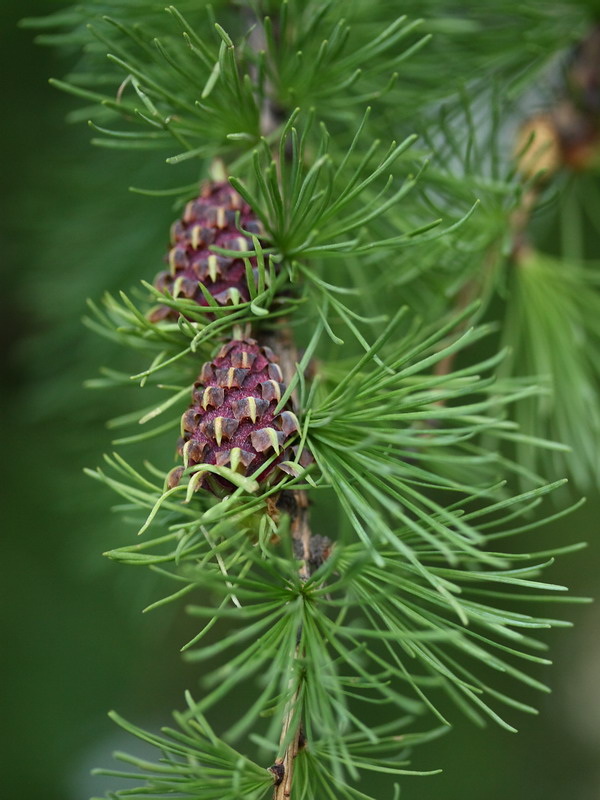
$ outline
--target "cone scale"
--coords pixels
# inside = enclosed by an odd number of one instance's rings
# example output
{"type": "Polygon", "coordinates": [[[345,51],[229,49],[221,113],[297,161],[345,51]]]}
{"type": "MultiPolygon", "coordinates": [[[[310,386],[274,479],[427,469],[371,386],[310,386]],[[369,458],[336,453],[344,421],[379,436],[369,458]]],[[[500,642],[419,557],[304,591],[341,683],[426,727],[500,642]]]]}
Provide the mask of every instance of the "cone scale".
{"type": "MultiPolygon", "coordinates": [[[[182,433],[178,450],[185,464],[172,472],[168,482],[170,486],[177,485],[185,468],[204,464],[226,467],[245,476],[251,476],[260,482],[274,482],[284,477],[284,473],[293,474],[285,462],[294,459],[294,451],[289,444],[299,429],[298,421],[289,400],[280,412],[275,410],[286,390],[277,357],[270,348],[261,346],[252,338],[232,340],[223,346],[213,361],[205,363],[194,386],[191,405],[182,417],[182,433]]],[[[233,488],[230,482],[206,472],[200,478],[197,485],[214,488],[211,482],[215,481],[225,488],[233,488]]]]}
{"type": "MultiPolygon", "coordinates": [[[[166,290],[175,297],[193,300],[200,306],[208,307],[208,302],[199,286],[200,282],[220,306],[231,305],[250,300],[243,257],[224,256],[209,250],[211,246],[243,252],[253,249],[252,240],[240,232],[239,228],[253,234],[260,234],[261,226],[250,207],[228,182],[205,182],[199,196],[187,204],[183,217],[171,226],[171,246],[167,258],[169,268],[156,276],[154,286],[162,291],[166,290]],[[239,214],[239,227],[235,222],[239,214]]],[[[177,319],[178,311],[162,304],[151,312],[150,318],[154,323],[164,319],[177,319]]],[[[255,259],[251,257],[250,262],[255,267],[255,259]]]]}

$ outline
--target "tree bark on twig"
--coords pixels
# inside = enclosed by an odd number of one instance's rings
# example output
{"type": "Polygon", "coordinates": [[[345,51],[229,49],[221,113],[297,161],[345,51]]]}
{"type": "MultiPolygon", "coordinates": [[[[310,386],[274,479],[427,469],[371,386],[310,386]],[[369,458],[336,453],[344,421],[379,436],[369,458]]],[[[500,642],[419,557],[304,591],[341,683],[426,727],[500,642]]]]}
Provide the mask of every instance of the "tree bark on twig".
{"type": "MultiPolygon", "coordinates": [[[[270,769],[274,776],[275,782],[273,796],[274,800],[291,800],[295,759],[299,751],[305,744],[302,721],[299,717],[297,709],[299,690],[297,689],[291,698],[285,711],[280,738],[280,748],[288,740],[284,752],[270,769]],[[297,727],[290,740],[290,729],[294,724],[297,727]]],[[[279,511],[284,508],[289,515],[291,531],[294,542],[294,552],[303,560],[299,573],[300,578],[304,583],[310,576],[313,562],[311,547],[312,536],[309,521],[309,500],[306,492],[301,490],[283,491],[280,496],[278,506],[279,511]]],[[[285,384],[289,386],[295,374],[299,359],[293,331],[285,319],[265,337],[262,337],[278,356],[285,384]]],[[[266,85],[264,98],[261,108],[261,131],[264,137],[272,134],[281,119],[281,114],[270,94],[270,86],[266,85]]],[[[249,41],[251,47],[257,52],[267,49],[263,29],[258,19],[249,19],[251,30],[249,41]]],[[[294,391],[291,398],[294,408],[298,408],[298,393],[294,391]]],[[[298,644],[295,657],[301,656],[298,644]]],[[[301,631],[297,633],[299,640],[301,631]]]]}

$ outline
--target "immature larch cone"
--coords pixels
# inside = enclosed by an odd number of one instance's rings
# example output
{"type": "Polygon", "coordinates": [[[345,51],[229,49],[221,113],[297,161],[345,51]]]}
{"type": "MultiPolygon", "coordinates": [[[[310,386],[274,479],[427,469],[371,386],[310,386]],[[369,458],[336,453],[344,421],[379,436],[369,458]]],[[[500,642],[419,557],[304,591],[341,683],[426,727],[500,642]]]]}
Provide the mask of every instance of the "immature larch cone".
{"type": "MultiPolygon", "coordinates": [[[[174,297],[194,300],[198,305],[207,307],[208,303],[199,285],[200,282],[219,305],[236,304],[249,299],[245,265],[243,258],[225,256],[212,252],[209,248],[212,244],[227,250],[247,251],[253,249],[252,239],[241,234],[236,224],[236,216],[239,211],[239,226],[250,233],[257,234],[261,233],[261,225],[249,206],[234,188],[226,182],[208,182],[203,185],[200,196],[187,204],[183,217],[175,222],[171,229],[171,248],[168,254],[169,269],[158,274],[154,282],[155,287],[161,290],[167,289],[174,297]]],[[[154,322],[167,318],[176,319],[179,313],[164,304],[151,311],[150,319],[154,322]]],[[[250,258],[251,265],[255,266],[255,258],[250,258]]]]}
{"type": "MultiPolygon", "coordinates": [[[[205,363],[193,389],[192,403],[182,418],[182,436],[179,447],[185,465],[171,472],[169,486],[177,485],[184,468],[204,464],[227,467],[245,476],[252,476],[259,481],[283,479],[283,472],[294,474],[293,469],[285,463],[294,459],[294,450],[288,445],[300,427],[289,400],[279,413],[274,412],[286,389],[276,355],[267,347],[259,346],[255,340],[247,338],[231,341],[224,345],[213,361],[205,363]],[[261,471],[261,465],[271,462],[261,471]]],[[[213,481],[226,488],[233,488],[230,482],[221,477],[205,472],[197,483],[214,489],[213,481]]]]}

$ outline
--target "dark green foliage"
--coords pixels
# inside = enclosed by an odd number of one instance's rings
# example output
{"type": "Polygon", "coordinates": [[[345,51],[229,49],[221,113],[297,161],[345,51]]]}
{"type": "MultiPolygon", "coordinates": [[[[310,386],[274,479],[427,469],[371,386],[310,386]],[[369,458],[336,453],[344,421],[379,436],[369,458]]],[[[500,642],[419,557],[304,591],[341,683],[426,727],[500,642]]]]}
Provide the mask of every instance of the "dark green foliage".
{"type": "MultiPolygon", "coordinates": [[[[112,420],[111,427],[151,424],[139,434],[130,428],[115,445],[139,443],[156,436],[166,442],[160,464],[132,465],[119,453],[106,458],[108,469],[89,473],[119,494],[143,538],[107,552],[113,560],[152,568],[178,586],[156,606],[209,589],[210,606],[190,605],[188,613],[205,621],[185,650],[187,659],[211,665],[203,672],[203,694],[162,738],[123,724],[164,753],[160,766],[130,758],[145,785],[129,794],[218,798],[266,797],[274,782],[266,767],[284,752],[301,722],[309,747],[298,754],[295,790],[299,798],[369,798],[354,786],[362,771],[405,774],[405,745],[438,733],[397,737],[395,715],[431,713],[448,725],[452,712],[438,706],[439,689],[475,723],[489,718],[514,731],[497,706],[532,713],[531,705],[494,687],[494,671],[542,692],[546,687],[526,672],[527,662],[547,663],[530,631],[567,623],[519,611],[522,596],[549,603],[562,588],[539,579],[555,555],[579,545],[534,554],[497,550],[496,540],[532,531],[543,522],[537,506],[565,481],[546,484],[566,463],[580,485],[596,474],[598,358],[572,346],[572,331],[588,344],[599,337],[596,282],[586,267],[558,264],[539,253],[526,262],[518,251],[515,218],[538,183],[518,173],[513,144],[530,85],[585,27],[581,10],[509,3],[502,13],[468,3],[440,14],[439,3],[419,4],[426,21],[397,18],[387,3],[349,2],[348,21],[340,20],[338,3],[185,4],[162,13],[151,3],[89,3],[39,25],[73,32],[45,35],[44,41],[65,46],[87,41],[84,23],[90,20],[93,39],[73,73],[56,85],[92,104],[73,116],[90,116],[102,147],[169,150],[168,163],[185,172],[183,188],[139,192],[173,195],[177,214],[217,155],[226,161],[231,181],[266,230],[244,254],[248,294],[223,307],[205,290],[206,307],[151,287],[154,268],[139,276],[143,289],[92,304],[91,328],[142,356],[134,376],[109,368],[89,385],[100,390],[138,382],[146,397],[142,409],[112,420]],[[300,427],[284,481],[272,487],[215,464],[208,468],[231,488],[223,499],[196,490],[202,464],[188,465],[178,486],[168,485],[179,421],[201,365],[248,326],[278,341],[291,325],[301,352],[276,414],[296,397],[300,427]],[[313,529],[321,534],[319,509],[333,506],[338,523],[330,555],[308,580],[289,542],[293,519],[272,509],[282,491],[309,491],[316,500],[313,529]],[[229,730],[214,734],[204,716],[245,680],[255,688],[255,698],[229,730]],[[360,721],[364,704],[380,705],[387,719],[376,729],[360,721]],[[508,306],[504,337],[512,352],[499,351],[498,298],[508,306]],[[228,744],[248,736],[263,768],[228,744]],[[148,314],[158,302],[176,312],[154,323],[148,314]],[[544,469],[548,451],[558,469],[544,469]],[[288,737],[278,735],[292,714],[288,737]]],[[[553,187],[541,193],[540,208],[552,199],[553,187]]]]}

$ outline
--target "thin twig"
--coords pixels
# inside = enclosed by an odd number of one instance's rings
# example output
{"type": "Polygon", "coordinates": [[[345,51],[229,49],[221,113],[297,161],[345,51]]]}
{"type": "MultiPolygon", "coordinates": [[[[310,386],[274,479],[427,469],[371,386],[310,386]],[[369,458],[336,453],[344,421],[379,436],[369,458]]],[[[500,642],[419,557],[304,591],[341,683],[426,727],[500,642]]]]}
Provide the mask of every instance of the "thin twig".
{"type": "MultiPolygon", "coordinates": [[[[295,759],[304,742],[301,724],[298,724],[296,731],[286,748],[282,757],[280,757],[270,769],[275,777],[273,800],[290,800],[292,793],[292,789],[295,759]]],[[[281,747],[288,737],[292,725],[297,717],[296,707],[298,702],[299,692],[299,687],[289,702],[283,721],[280,741],[281,747]]]]}
{"type": "MultiPolygon", "coordinates": [[[[598,122],[598,112],[600,108],[600,24],[596,23],[573,51],[565,78],[562,92],[553,106],[526,119],[521,127],[515,155],[520,159],[519,169],[524,179],[533,178],[532,182],[524,192],[519,205],[512,214],[509,221],[511,244],[510,260],[513,265],[518,266],[528,259],[532,249],[529,233],[531,219],[546,183],[562,168],[578,171],[590,168],[596,160],[600,139],[600,126],[598,122]]],[[[481,275],[470,279],[460,288],[454,309],[460,311],[481,294],[481,287],[497,259],[497,246],[488,253],[481,275]]],[[[435,369],[436,375],[446,375],[452,370],[456,352],[438,362],[435,369]]]]}
{"type": "MultiPolygon", "coordinates": [[[[301,718],[299,719],[297,707],[299,696],[299,687],[290,700],[285,712],[280,739],[280,747],[289,739],[291,725],[296,725],[296,731],[289,741],[283,754],[271,768],[276,780],[273,795],[273,800],[289,800],[292,796],[292,788],[295,759],[299,751],[306,743],[304,737],[301,718]]],[[[295,490],[281,492],[278,507],[286,510],[290,517],[290,525],[295,551],[302,559],[302,565],[299,571],[300,579],[304,582],[310,578],[313,560],[311,550],[312,535],[309,522],[309,501],[306,491],[295,490]]],[[[284,381],[288,386],[295,373],[299,359],[292,328],[284,321],[268,336],[268,341],[278,356],[284,381]]],[[[294,392],[292,396],[292,403],[297,407],[298,399],[294,392]]],[[[298,646],[295,656],[296,659],[302,655],[298,646]]]]}
{"type": "MultiPolygon", "coordinates": [[[[300,691],[299,686],[291,698],[285,711],[280,738],[280,747],[288,742],[282,755],[270,769],[275,777],[273,800],[291,800],[295,759],[300,749],[306,745],[301,721],[297,709],[300,691]],[[297,727],[290,740],[290,731],[293,724],[297,727]]],[[[313,560],[311,556],[311,532],[309,522],[309,500],[305,491],[284,492],[280,494],[279,511],[283,506],[289,514],[295,553],[301,554],[302,565],[298,574],[304,583],[310,577],[313,560]]],[[[289,386],[295,374],[299,359],[293,331],[286,319],[262,339],[270,345],[278,357],[285,384],[289,386]]],[[[261,133],[268,137],[277,127],[282,114],[273,100],[273,87],[268,83],[264,86],[265,94],[261,109],[261,133]]],[[[264,31],[259,21],[251,18],[251,31],[248,41],[256,53],[266,49],[264,31]]],[[[294,407],[298,408],[298,396],[295,390],[290,398],[294,407]]],[[[299,643],[295,655],[295,660],[302,656],[299,643]]],[[[302,632],[298,631],[298,641],[302,632]]]]}
{"type": "MultiPolygon", "coordinates": [[[[299,717],[297,706],[299,701],[300,688],[298,687],[291,698],[285,712],[280,739],[280,748],[289,738],[291,727],[295,725],[296,729],[283,754],[270,769],[275,777],[273,800],[291,800],[295,759],[299,751],[306,746],[306,741],[303,728],[302,721],[299,717]]],[[[303,491],[296,491],[291,493],[294,501],[294,511],[291,522],[292,535],[303,555],[303,562],[299,574],[302,581],[307,581],[312,573],[315,560],[311,548],[312,537],[308,519],[309,509],[308,495],[303,491]]],[[[302,656],[299,644],[295,654],[295,660],[302,656]]],[[[290,682],[295,679],[291,677],[290,682]]]]}

